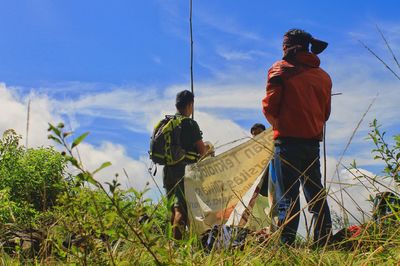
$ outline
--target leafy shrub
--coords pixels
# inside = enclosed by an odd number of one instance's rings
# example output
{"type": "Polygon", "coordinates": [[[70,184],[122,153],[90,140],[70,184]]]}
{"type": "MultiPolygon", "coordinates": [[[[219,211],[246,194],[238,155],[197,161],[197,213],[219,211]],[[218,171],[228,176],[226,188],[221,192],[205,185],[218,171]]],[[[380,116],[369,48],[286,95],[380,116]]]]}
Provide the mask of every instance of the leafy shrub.
{"type": "Polygon", "coordinates": [[[17,222],[20,220],[28,220],[32,217],[36,216],[37,212],[37,211],[29,207],[30,206],[20,204],[15,202],[10,199],[10,196],[9,189],[7,188],[5,189],[0,190],[0,223],[5,224],[3,223],[17,222]]]}
{"type": "MultiPolygon", "coordinates": [[[[0,189],[3,193],[1,199],[3,205],[11,204],[15,207],[22,206],[21,208],[31,208],[32,210],[25,213],[35,214],[38,211],[45,211],[54,205],[59,194],[65,188],[64,179],[64,172],[66,165],[65,158],[52,148],[47,148],[27,149],[20,145],[21,136],[17,135],[14,130],[7,130],[0,141],[0,189]]],[[[24,221],[26,217],[22,216],[20,221],[24,221]]]]}

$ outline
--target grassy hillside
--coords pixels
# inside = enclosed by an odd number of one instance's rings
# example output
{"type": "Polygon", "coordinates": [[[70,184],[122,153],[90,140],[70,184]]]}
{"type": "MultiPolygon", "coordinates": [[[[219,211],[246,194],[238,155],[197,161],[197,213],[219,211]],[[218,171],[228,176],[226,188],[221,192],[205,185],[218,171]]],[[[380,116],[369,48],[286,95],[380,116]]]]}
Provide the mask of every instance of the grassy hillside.
{"type": "MultiPolygon", "coordinates": [[[[182,241],[173,241],[169,219],[170,202],[164,199],[156,204],[146,197],[146,191],[122,190],[116,180],[104,185],[94,180],[93,175],[109,165],[109,163],[99,163],[99,168],[92,172],[87,171],[73,154],[73,150],[85,139],[87,133],[70,141],[71,133],[64,131],[63,125],[54,126],[50,125],[50,137],[63,149],[61,153],[52,148],[27,149],[19,144],[20,138],[14,131],[7,131],[0,142],[0,231],[1,261],[3,265],[18,264],[66,264],[89,265],[177,265],[330,265],[346,264],[367,265],[392,265],[400,262],[400,219],[397,205],[391,205],[392,214],[381,218],[378,223],[372,221],[363,225],[359,235],[319,249],[312,249],[306,239],[298,239],[295,247],[288,247],[280,245],[277,240],[277,234],[265,237],[255,234],[248,235],[245,244],[237,248],[215,249],[208,253],[204,250],[198,237],[188,231],[182,241]],[[67,165],[75,168],[74,174],[67,172],[67,165]]],[[[391,146],[386,143],[375,120],[370,137],[376,145],[376,159],[384,160],[386,176],[399,182],[400,137],[395,137],[395,145],[391,146]]]]}

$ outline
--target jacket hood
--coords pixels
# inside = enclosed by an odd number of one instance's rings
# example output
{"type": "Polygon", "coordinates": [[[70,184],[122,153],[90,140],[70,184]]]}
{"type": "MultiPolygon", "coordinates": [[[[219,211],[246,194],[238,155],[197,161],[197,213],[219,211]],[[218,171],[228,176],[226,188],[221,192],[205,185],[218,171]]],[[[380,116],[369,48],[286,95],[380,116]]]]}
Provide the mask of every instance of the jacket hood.
{"type": "Polygon", "coordinates": [[[299,52],[295,55],[294,60],[295,62],[299,63],[312,67],[319,67],[320,65],[320,60],[317,55],[314,54],[309,52],[304,51],[300,51],[302,52],[299,52]]]}

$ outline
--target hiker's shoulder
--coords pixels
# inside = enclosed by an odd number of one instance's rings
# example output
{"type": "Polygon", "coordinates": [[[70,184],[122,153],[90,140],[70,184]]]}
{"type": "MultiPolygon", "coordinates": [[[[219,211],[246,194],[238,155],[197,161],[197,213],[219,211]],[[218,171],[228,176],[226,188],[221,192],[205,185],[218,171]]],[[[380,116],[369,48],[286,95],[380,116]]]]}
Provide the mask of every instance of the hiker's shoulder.
{"type": "Polygon", "coordinates": [[[271,78],[281,76],[288,72],[289,71],[295,68],[295,66],[289,62],[285,60],[280,60],[276,62],[270,67],[270,68],[268,72],[268,78],[271,78]]]}
{"type": "Polygon", "coordinates": [[[198,123],[193,119],[189,117],[184,117],[181,121],[182,125],[192,127],[198,127],[198,123]]]}

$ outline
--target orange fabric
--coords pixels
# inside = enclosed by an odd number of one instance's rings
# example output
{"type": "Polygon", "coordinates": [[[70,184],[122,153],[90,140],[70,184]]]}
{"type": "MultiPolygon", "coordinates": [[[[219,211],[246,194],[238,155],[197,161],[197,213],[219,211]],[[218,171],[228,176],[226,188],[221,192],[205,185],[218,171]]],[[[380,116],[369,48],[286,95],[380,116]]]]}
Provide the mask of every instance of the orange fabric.
{"type": "Polygon", "coordinates": [[[319,67],[320,61],[316,55],[308,52],[299,52],[292,61],[281,60],[272,65],[268,72],[268,77],[265,97],[262,101],[263,111],[264,115],[272,126],[274,131],[274,139],[281,137],[291,137],[322,140],[323,124],[328,120],[330,113],[332,83],[330,77],[324,70],[319,67]]]}

